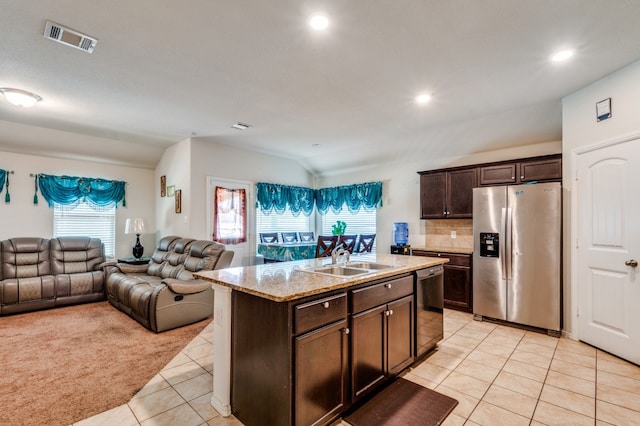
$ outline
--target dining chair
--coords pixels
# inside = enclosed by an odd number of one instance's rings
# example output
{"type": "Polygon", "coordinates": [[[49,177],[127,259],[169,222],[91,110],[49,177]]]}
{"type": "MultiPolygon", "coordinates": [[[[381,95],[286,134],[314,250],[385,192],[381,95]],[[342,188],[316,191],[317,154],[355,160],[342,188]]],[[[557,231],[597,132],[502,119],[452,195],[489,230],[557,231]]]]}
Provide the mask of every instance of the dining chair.
{"type": "Polygon", "coordinates": [[[282,232],[281,235],[282,235],[282,239],[284,243],[291,243],[296,242],[298,241],[298,237],[296,232],[282,232]]]}
{"type": "Polygon", "coordinates": [[[377,234],[361,234],[355,252],[358,253],[372,252],[373,245],[376,235],[377,234]]]}
{"type": "Polygon", "coordinates": [[[278,238],[278,234],[277,232],[275,233],[260,233],[259,235],[261,244],[262,243],[276,243],[279,241],[278,238]]]}
{"type": "Polygon", "coordinates": [[[338,239],[337,246],[341,246],[340,245],[350,253],[353,253],[355,248],[357,237],[357,235],[340,235],[338,239]]]}
{"type": "Polygon", "coordinates": [[[338,241],[338,236],[324,236],[320,235],[317,240],[316,253],[316,258],[323,257],[330,257],[333,249],[335,248],[338,241]]]}
{"type": "Polygon", "coordinates": [[[308,231],[310,232],[299,232],[299,238],[301,242],[310,242],[314,241],[314,232],[312,231],[308,231]]]}

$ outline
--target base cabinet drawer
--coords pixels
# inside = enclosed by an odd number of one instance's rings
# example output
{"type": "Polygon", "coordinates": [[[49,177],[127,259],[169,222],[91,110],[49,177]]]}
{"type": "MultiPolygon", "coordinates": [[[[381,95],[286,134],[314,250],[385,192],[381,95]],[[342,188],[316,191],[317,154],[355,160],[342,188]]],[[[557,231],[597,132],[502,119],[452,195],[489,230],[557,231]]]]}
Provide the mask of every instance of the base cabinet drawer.
{"type": "Polygon", "coordinates": [[[356,313],[391,301],[413,293],[413,276],[408,276],[402,278],[391,280],[352,291],[352,303],[351,312],[356,313]]]}
{"type": "Polygon", "coordinates": [[[302,304],[295,307],[294,324],[295,322],[295,334],[301,334],[314,329],[338,320],[347,316],[347,296],[345,292],[337,295],[302,304]]]}

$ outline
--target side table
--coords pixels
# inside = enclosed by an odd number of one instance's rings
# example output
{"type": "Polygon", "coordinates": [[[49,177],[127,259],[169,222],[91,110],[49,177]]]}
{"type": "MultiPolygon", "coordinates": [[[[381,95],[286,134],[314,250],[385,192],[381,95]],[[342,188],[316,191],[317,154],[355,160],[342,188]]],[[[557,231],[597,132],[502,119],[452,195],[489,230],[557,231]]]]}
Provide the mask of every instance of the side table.
{"type": "Polygon", "coordinates": [[[140,258],[128,257],[130,258],[118,258],[117,261],[119,263],[123,263],[133,265],[140,265],[149,263],[149,262],[151,258],[148,256],[144,256],[140,258]]]}

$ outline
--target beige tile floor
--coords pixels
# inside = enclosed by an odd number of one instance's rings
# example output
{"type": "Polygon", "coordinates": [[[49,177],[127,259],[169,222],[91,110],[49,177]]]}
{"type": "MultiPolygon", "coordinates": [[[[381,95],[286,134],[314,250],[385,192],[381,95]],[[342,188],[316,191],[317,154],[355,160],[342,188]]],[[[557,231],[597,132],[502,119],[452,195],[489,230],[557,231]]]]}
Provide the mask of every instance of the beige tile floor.
{"type": "MultiPolygon", "coordinates": [[[[472,315],[454,311],[445,311],[445,338],[431,356],[407,373],[404,377],[457,399],[459,404],[445,422],[445,426],[464,425],[640,425],[640,368],[587,345],[565,338],[558,339],[538,333],[486,322],[473,321],[472,315]]],[[[212,326],[208,325],[202,332],[128,403],[74,424],[78,426],[97,425],[181,425],[242,425],[236,418],[222,418],[210,405],[212,386],[212,326]]]]}

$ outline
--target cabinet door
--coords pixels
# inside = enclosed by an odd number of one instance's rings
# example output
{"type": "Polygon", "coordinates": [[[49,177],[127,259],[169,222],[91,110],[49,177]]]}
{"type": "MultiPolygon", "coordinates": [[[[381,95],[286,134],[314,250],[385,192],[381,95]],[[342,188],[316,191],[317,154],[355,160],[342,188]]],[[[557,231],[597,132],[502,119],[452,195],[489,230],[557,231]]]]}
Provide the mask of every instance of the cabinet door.
{"type": "Polygon", "coordinates": [[[444,266],[444,307],[471,312],[472,310],[472,288],[471,284],[472,276],[470,266],[462,266],[446,264],[444,266]]]}
{"type": "Polygon", "coordinates": [[[479,167],[479,179],[480,185],[488,185],[511,184],[517,183],[518,173],[518,163],[512,163],[490,166],[479,167]]]}
{"type": "Polygon", "coordinates": [[[446,217],[446,172],[439,172],[441,173],[436,173],[421,175],[420,180],[420,184],[421,192],[420,196],[421,208],[421,219],[434,219],[446,217]]]}
{"type": "Polygon", "coordinates": [[[524,162],[520,163],[520,182],[540,181],[553,180],[558,180],[562,178],[562,162],[561,158],[554,158],[545,160],[524,162]]]}
{"type": "Polygon", "coordinates": [[[414,310],[414,301],[413,296],[408,296],[388,304],[387,309],[387,370],[389,375],[395,375],[413,362],[413,358],[414,310]]]}
{"type": "Polygon", "coordinates": [[[339,322],[297,337],[295,341],[295,425],[301,425],[326,424],[342,412],[347,402],[348,356],[347,321],[345,319],[339,322]]]}
{"type": "Polygon", "coordinates": [[[386,304],[351,316],[351,360],[352,382],[351,386],[352,402],[359,398],[385,380],[386,366],[385,352],[386,346],[385,326],[386,320],[386,304]]]}
{"type": "Polygon", "coordinates": [[[473,211],[473,188],[477,186],[477,172],[475,168],[447,172],[446,206],[447,218],[471,218],[473,211]]]}

